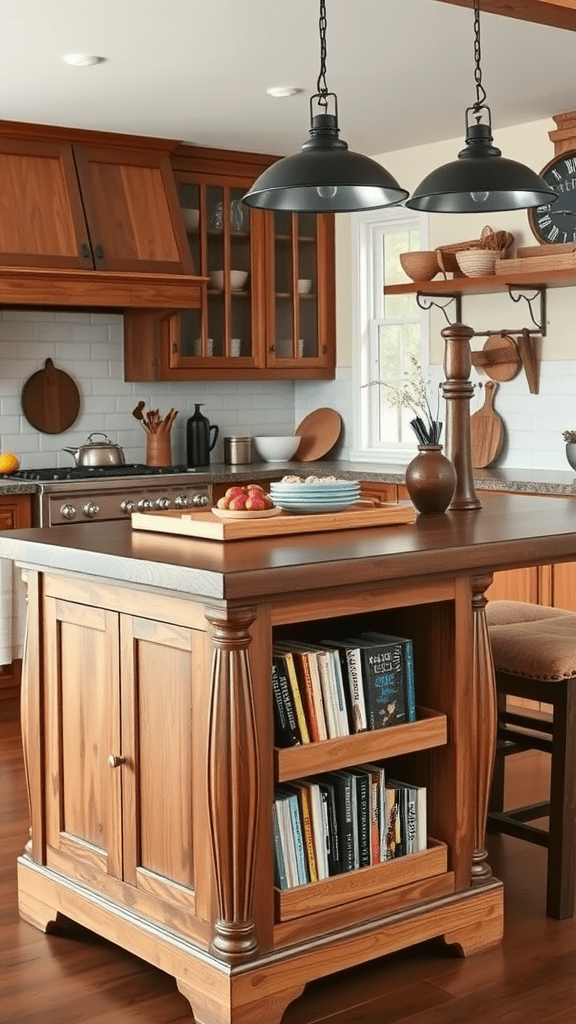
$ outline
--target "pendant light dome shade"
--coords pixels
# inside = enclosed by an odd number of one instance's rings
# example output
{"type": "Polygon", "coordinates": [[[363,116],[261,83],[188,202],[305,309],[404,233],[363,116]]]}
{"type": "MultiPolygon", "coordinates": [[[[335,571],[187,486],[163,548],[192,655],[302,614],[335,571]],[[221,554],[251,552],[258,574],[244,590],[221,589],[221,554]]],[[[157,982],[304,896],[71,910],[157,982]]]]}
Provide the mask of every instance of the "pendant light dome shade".
{"type": "Polygon", "coordinates": [[[409,208],[427,212],[452,213],[479,213],[522,209],[549,204],[557,199],[557,193],[538,175],[523,164],[502,157],[500,150],[493,145],[490,108],[485,104],[486,94],[482,81],[480,23],[480,0],[473,0],[474,20],[474,41],[476,102],[466,112],[466,144],[456,160],[438,168],[424,179],[406,203],[409,208]]]}
{"type": "Polygon", "coordinates": [[[466,147],[458,155],[457,159],[436,169],[425,178],[406,202],[407,207],[426,212],[455,213],[475,213],[521,209],[548,204],[556,200],[557,194],[540,176],[521,163],[502,157],[500,150],[492,145],[491,124],[479,123],[467,126],[466,147]]]}
{"type": "Polygon", "coordinates": [[[271,210],[318,213],[327,212],[351,212],[374,209],[398,204],[408,196],[389,172],[373,159],[350,151],[347,144],[339,138],[337,96],[328,91],[326,80],[326,31],[327,25],[325,0],[319,0],[320,71],[317,82],[317,91],[310,99],[310,121],[309,138],[303,145],[300,153],[279,160],[260,175],[243,199],[247,206],[271,210]],[[328,113],[328,99],[333,99],[334,113],[328,113]],[[314,100],[321,112],[314,114],[314,100]]]}
{"type": "Polygon", "coordinates": [[[408,196],[389,172],[373,159],[350,151],[346,143],[338,138],[337,118],[330,114],[318,114],[312,118],[310,137],[303,145],[300,153],[281,159],[261,174],[243,200],[249,206],[267,209],[317,213],[368,210],[399,203],[408,196]]]}

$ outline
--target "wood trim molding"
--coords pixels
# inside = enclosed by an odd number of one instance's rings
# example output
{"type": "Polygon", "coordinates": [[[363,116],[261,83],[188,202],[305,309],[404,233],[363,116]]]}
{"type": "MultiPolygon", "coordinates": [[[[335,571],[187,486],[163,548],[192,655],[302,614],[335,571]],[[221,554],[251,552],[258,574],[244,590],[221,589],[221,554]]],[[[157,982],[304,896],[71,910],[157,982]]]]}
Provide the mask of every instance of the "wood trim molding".
{"type": "MultiPolygon", "coordinates": [[[[576,0],[482,0],[482,13],[496,14],[520,20],[572,31],[576,31],[576,0]]],[[[474,0],[435,0],[435,2],[447,3],[458,6],[472,8],[474,0]]]]}

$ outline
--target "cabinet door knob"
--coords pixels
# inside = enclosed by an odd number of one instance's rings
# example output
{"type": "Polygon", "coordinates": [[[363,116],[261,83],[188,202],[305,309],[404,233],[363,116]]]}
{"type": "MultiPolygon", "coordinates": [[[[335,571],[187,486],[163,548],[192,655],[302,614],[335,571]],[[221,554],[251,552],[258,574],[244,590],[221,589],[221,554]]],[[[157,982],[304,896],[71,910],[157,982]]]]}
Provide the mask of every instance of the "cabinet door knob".
{"type": "Polygon", "coordinates": [[[115,755],[111,754],[108,758],[108,764],[110,768],[115,768],[119,767],[124,764],[126,760],[125,756],[121,755],[115,755]]]}
{"type": "Polygon", "coordinates": [[[271,353],[275,352],[275,345],[271,345],[269,350],[271,353]]]}
{"type": "Polygon", "coordinates": [[[89,258],[91,254],[90,248],[88,244],[84,242],[81,246],[81,247],[80,251],[83,258],[89,258]]]}
{"type": "Polygon", "coordinates": [[[104,258],[104,251],[102,245],[98,244],[95,247],[94,251],[96,259],[101,260],[105,259],[104,258]]]}

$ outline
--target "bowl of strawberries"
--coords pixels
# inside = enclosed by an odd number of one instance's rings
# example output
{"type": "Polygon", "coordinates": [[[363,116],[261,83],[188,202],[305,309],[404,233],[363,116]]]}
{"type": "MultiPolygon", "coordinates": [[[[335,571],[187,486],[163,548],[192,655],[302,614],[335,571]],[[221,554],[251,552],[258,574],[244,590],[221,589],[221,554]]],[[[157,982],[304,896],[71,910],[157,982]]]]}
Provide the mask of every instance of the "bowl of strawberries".
{"type": "Polygon", "coordinates": [[[267,492],[258,484],[249,484],[242,486],[230,486],[211,511],[220,518],[265,518],[280,514],[282,510],[275,505],[267,492]]]}

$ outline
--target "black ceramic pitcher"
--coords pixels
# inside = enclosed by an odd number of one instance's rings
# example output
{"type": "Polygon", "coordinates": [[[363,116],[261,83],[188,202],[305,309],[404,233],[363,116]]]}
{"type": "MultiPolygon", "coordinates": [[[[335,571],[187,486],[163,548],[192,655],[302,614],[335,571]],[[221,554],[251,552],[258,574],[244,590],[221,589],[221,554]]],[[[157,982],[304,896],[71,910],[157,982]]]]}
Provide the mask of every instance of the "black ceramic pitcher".
{"type": "Polygon", "coordinates": [[[218,427],[210,424],[208,419],[201,412],[201,404],[195,404],[195,413],[188,419],[186,428],[187,462],[188,467],[204,467],[210,464],[210,451],[214,448],[218,435],[218,427]]]}

